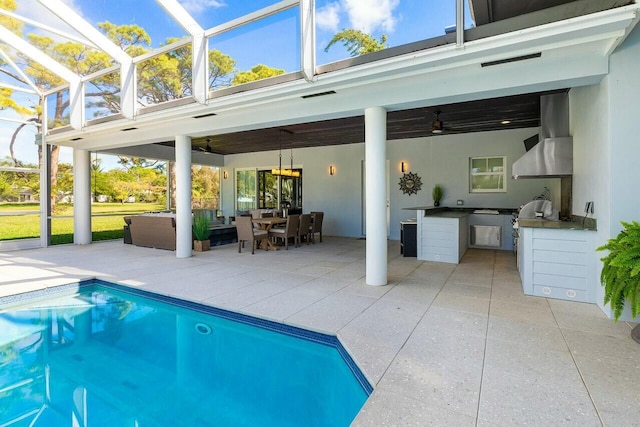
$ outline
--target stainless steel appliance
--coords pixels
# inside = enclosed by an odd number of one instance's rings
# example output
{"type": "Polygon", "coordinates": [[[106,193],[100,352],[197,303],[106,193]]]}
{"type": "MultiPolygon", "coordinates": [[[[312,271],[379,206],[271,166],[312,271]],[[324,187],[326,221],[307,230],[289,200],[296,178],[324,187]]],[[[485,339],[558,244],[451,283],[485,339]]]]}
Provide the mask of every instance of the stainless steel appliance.
{"type": "Polygon", "coordinates": [[[500,247],[502,243],[501,242],[501,231],[502,227],[498,226],[478,225],[472,225],[470,228],[470,241],[471,245],[483,246],[490,247],[500,247]]]}
{"type": "Polygon", "coordinates": [[[552,220],[558,221],[559,217],[558,211],[553,209],[551,201],[543,199],[536,199],[521,206],[517,214],[512,218],[514,255],[516,255],[516,261],[518,264],[518,257],[517,257],[519,237],[519,219],[529,219],[552,220]]]}

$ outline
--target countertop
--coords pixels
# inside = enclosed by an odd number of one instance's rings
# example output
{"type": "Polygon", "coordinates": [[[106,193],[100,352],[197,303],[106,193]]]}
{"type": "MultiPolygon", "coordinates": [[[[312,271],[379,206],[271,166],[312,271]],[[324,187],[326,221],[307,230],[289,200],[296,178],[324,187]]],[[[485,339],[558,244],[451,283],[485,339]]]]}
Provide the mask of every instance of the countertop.
{"type": "Polygon", "coordinates": [[[514,213],[517,213],[518,209],[516,208],[490,208],[484,207],[480,208],[476,207],[466,207],[462,206],[448,207],[438,206],[440,207],[430,206],[419,206],[415,207],[411,207],[403,208],[403,210],[425,210],[425,216],[443,216],[440,214],[447,212],[461,212],[467,214],[472,214],[476,210],[482,210],[486,209],[495,210],[501,215],[510,215],[514,213]]]}
{"type": "Polygon", "coordinates": [[[557,229],[582,230],[593,231],[597,231],[595,219],[589,218],[583,220],[583,218],[574,216],[571,221],[557,221],[533,219],[519,219],[518,223],[520,227],[538,228],[557,229]]]}

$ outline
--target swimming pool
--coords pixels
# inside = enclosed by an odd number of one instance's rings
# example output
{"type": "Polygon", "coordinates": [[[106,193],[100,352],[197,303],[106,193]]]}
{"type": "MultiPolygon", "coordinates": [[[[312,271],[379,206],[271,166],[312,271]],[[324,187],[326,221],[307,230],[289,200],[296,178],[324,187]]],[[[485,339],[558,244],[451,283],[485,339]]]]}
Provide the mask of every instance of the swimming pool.
{"type": "Polygon", "coordinates": [[[348,426],[373,390],[353,361],[335,337],[105,282],[94,280],[0,299],[0,425],[68,426],[72,424],[94,426],[287,426],[348,426]]]}

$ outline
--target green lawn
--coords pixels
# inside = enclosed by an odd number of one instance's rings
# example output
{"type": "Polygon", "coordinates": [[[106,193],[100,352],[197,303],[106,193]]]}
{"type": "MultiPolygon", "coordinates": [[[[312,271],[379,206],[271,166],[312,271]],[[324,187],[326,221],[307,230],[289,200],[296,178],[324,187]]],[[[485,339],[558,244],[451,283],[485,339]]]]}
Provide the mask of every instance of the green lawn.
{"type": "MultiPolygon", "coordinates": [[[[92,232],[94,241],[102,240],[121,239],[123,235],[123,216],[137,214],[145,212],[165,210],[165,205],[150,203],[94,203],[92,207],[92,232]]],[[[40,215],[18,215],[0,216],[0,240],[8,240],[40,237],[40,215]]],[[[56,211],[51,221],[51,244],[73,243],[73,206],[65,204],[56,206],[56,211]],[[59,216],[68,218],[54,218],[59,216]]],[[[17,212],[38,212],[40,206],[36,203],[0,203],[0,213],[17,212]]]]}

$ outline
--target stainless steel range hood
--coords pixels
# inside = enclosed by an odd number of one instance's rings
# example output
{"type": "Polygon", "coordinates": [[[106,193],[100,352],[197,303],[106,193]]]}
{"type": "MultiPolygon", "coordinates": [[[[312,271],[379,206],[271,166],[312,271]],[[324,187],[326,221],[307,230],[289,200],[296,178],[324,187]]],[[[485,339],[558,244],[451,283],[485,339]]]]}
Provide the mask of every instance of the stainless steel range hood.
{"type": "Polygon", "coordinates": [[[531,178],[553,178],[571,176],[573,172],[573,148],[572,139],[569,135],[569,106],[567,93],[541,96],[540,102],[541,106],[541,126],[540,141],[535,145],[520,158],[512,164],[512,174],[514,179],[531,178]]]}

